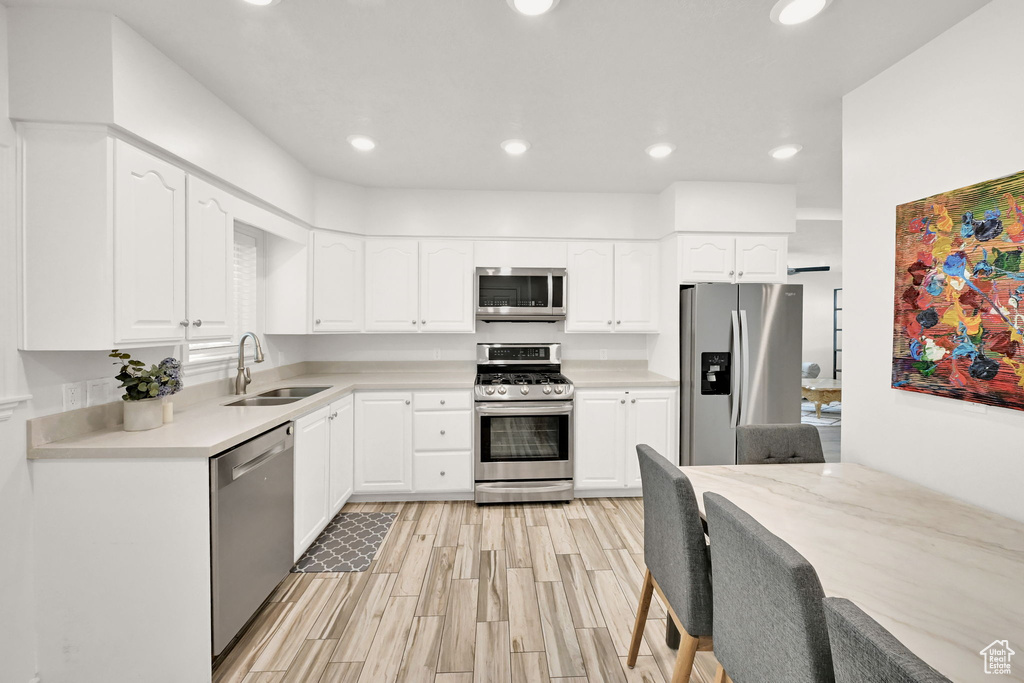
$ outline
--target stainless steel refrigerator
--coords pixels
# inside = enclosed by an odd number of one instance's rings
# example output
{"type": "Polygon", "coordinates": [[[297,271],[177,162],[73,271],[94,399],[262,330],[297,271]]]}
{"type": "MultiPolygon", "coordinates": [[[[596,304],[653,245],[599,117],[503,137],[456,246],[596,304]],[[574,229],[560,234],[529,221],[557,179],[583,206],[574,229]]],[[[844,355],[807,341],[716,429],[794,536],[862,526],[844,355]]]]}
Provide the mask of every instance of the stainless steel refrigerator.
{"type": "Polygon", "coordinates": [[[713,465],[736,464],[736,427],[740,425],[800,423],[803,285],[781,284],[699,284],[680,288],[680,332],[681,412],[680,463],[684,465],[713,465]]]}

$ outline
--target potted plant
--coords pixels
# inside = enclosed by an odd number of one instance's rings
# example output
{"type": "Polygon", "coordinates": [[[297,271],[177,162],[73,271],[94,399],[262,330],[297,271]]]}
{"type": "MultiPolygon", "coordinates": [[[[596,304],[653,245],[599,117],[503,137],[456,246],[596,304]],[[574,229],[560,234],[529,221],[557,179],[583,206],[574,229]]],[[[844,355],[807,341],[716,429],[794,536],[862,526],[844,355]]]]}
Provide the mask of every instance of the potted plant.
{"type": "Polygon", "coordinates": [[[124,431],[142,431],[160,427],[164,421],[163,402],[165,398],[178,392],[182,387],[180,362],[173,358],[166,358],[157,365],[152,365],[147,369],[144,362],[130,358],[130,354],[114,350],[108,355],[116,359],[115,364],[121,367],[115,379],[119,380],[125,392],[122,398],[124,402],[124,431]]]}

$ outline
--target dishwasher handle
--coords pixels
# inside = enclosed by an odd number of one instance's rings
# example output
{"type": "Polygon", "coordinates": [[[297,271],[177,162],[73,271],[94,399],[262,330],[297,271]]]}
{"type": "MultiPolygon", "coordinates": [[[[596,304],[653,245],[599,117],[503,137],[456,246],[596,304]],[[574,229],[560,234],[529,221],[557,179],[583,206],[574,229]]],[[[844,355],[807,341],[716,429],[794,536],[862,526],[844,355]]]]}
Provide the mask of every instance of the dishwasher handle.
{"type": "Polygon", "coordinates": [[[231,480],[234,481],[242,477],[256,469],[277,455],[287,450],[286,445],[283,441],[272,449],[256,456],[249,460],[233,467],[232,472],[231,480]]]}

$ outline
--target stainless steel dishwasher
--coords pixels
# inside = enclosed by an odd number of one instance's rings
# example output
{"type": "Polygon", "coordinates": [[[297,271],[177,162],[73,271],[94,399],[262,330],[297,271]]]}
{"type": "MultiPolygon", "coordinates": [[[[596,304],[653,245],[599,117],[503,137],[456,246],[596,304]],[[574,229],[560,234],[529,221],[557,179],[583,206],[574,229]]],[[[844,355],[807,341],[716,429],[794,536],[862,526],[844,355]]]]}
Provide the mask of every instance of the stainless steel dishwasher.
{"type": "Polygon", "coordinates": [[[293,440],[291,423],[269,431],[210,459],[213,655],[217,656],[224,650],[292,567],[293,533],[293,440]]]}

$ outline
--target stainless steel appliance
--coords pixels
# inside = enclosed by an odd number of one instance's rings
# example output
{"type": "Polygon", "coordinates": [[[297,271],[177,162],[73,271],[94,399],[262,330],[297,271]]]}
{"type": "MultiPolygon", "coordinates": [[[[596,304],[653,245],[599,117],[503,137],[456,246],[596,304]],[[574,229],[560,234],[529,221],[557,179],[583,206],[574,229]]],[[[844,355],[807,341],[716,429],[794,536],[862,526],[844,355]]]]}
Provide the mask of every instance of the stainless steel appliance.
{"type": "Polygon", "coordinates": [[[773,284],[699,284],[682,287],[680,302],[681,439],[681,465],[709,465],[736,464],[735,430],[738,425],[800,423],[803,285],[773,284]]]}
{"type": "Polygon", "coordinates": [[[481,503],[572,500],[573,495],[574,387],[560,371],[560,344],[477,344],[478,372],[474,391],[476,420],[475,441],[475,501],[481,503]]]}
{"type": "Polygon", "coordinates": [[[506,321],[533,322],[553,322],[566,319],[566,269],[500,268],[476,268],[477,319],[485,322],[506,321]]]}
{"type": "Polygon", "coordinates": [[[215,657],[225,649],[292,567],[293,533],[293,445],[292,426],[288,424],[269,431],[210,459],[213,651],[215,657]]]}

